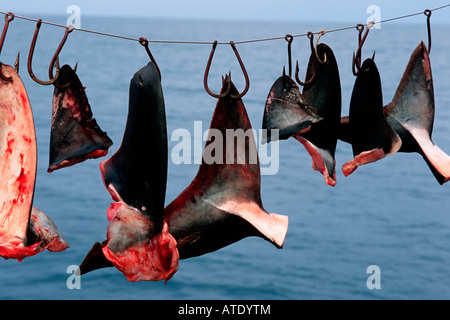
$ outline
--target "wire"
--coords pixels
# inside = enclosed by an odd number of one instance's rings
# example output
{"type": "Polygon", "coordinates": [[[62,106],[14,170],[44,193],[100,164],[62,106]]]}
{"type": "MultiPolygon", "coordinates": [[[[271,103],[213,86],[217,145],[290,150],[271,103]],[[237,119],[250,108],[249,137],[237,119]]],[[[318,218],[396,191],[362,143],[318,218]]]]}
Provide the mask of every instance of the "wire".
{"type": "MultiPolygon", "coordinates": [[[[114,34],[79,28],[75,28],[74,30],[98,35],[139,42],[141,38],[135,38],[114,34]]],[[[209,45],[213,45],[215,41],[188,41],[166,40],[148,40],[149,43],[179,44],[190,44],[209,45]]],[[[277,37],[254,39],[233,42],[236,44],[244,44],[280,40],[284,40],[286,36],[281,36],[277,37]]],[[[379,21],[371,22],[373,24],[380,24],[424,14],[424,11],[410,14],[387,19],[379,21]]],[[[335,29],[318,31],[312,33],[314,34],[333,33],[356,28],[359,25],[353,25],[351,26],[343,27],[335,29]]],[[[66,28],[68,26],[46,21],[42,21],[41,23],[57,27],[66,28]]],[[[38,19],[15,15],[14,18],[37,22],[38,19]]],[[[429,9],[430,12],[437,11],[445,8],[450,7],[450,3],[433,9],[429,9]]],[[[292,37],[303,37],[307,36],[307,32],[302,34],[292,35],[292,37]]],[[[225,45],[229,45],[231,42],[217,42],[217,44],[225,45]]],[[[9,15],[7,12],[0,11],[0,14],[9,15]]]]}

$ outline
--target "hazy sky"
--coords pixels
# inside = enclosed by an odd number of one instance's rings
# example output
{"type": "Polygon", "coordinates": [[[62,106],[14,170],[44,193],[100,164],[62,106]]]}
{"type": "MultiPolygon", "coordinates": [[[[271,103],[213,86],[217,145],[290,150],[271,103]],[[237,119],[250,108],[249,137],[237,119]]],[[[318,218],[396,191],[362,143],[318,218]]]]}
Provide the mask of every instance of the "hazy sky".
{"type": "MultiPolygon", "coordinates": [[[[129,0],[125,1],[103,0],[44,0],[40,1],[34,0],[0,0],[0,11],[11,11],[19,15],[29,15],[35,18],[42,14],[56,14],[67,15],[66,11],[69,5],[76,5],[80,7],[82,15],[90,16],[97,15],[161,17],[229,19],[266,20],[311,21],[320,22],[346,22],[357,23],[366,20],[370,15],[366,9],[371,5],[379,5],[381,19],[385,19],[438,7],[448,4],[450,0],[443,1],[423,0],[322,0],[311,1],[291,0],[191,0],[129,0]]],[[[450,23],[450,7],[441,11],[436,12],[432,17],[434,23],[450,23]]],[[[410,19],[418,21],[424,17],[418,16],[410,19]]]]}

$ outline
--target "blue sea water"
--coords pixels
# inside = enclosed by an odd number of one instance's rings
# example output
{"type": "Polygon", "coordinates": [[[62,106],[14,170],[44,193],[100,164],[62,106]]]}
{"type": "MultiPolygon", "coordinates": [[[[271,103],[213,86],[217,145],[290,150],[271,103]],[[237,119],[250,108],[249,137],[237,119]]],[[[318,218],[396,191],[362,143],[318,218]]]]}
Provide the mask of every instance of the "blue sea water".
{"type": "MultiPolygon", "coordinates": [[[[419,154],[399,153],[360,168],[347,178],[339,168],[353,157],[350,145],[339,141],[337,148],[337,184],[334,188],[325,184],[322,175],[311,169],[311,159],[302,145],[292,139],[279,143],[279,169],[276,175],[262,175],[261,190],[263,204],[267,211],[289,216],[289,227],[284,247],[281,251],[260,238],[249,238],[207,255],[180,261],[179,272],[165,285],[161,282],[130,282],[115,268],[101,269],[81,276],[80,289],[67,289],[68,266],[79,265],[95,241],[105,240],[108,223],[106,210],[112,200],[103,185],[98,165],[103,159],[92,160],[47,174],[51,114],[52,86],[44,87],[33,82],[26,71],[26,57],[35,26],[33,22],[16,19],[11,24],[1,56],[2,63],[12,64],[19,50],[21,54],[20,74],[26,86],[34,113],[38,145],[38,169],[34,205],[51,217],[70,242],[70,249],[60,253],[44,252],[19,262],[12,260],[0,260],[0,299],[257,299],[280,300],[309,299],[450,299],[450,210],[449,185],[439,185],[419,154]],[[369,290],[366,284],[368,278],[367,267],[378,265],[381,272],[381,289],[369,290]]],[[[127,116],[129,80],[149,60],[143,47],[136,42],[75,31],[70,34],[60,56],[61,64],[78,65],[78,74],[85,87],[95,117],[114,142],[108,157],[119,149],[127,116]]],[[[236,41],[296,34],[344,26],[327,22],[310,23],[136,19],[83,17],[82,27],[137,38],[141,36],[157,40],[173,40],[236,41]]],[[[211,45],[153,44],[149,46],[162,72],[162,85],[165,99],[170,152],[177,142],[170,141],[171,132],[182,127],[193,133],[194,121],[201,121],[205,131],[209,126],[216,102],[203,88],[203,72],[211,49],[211,45]]],[[[371,31],[363,48],[363,59],[376,51],[376,62],[380,72],[385,104],[391,100],[412,52],[420,41],[427,41],[425,19],[421,17],[381,25],[382,29],[371,31]]],[[[250,89],[243,99],[254,129],[261,128],[264,105],[271,85],[280,76],[287,61],[287,43],[282,40],[237,45],[250,77],[250,89]]],[[[432,25],[433,39],[431,55],[436,105],[433,140],[443,150],[450,154],[450,99],[448,54],[450,47],[449,26],[432,25]]],[[[346,115],[355,78],[351,71],[352,52],[356,50],[357,30],[349,30],[324,35],[321,40],[333,49],[339,65],[342,87],[342,115],[346,115]]],[[[221,76],[231,71],[234,83],[242,90],[245,84],[235,56],[229,46],[219,45],[214,56],[208,84],[215,92],[220,90],[221,76]]],[[[45,80],[51,57],[63,34],[63,29],[42,25],[33,62],[34,73],[45,80]]],[[[194,179],[198,164],[176,165],[169,160],[166,203],[172,201],[194,179]]],[[[309,56],[308,38],[294,38],[292,49],[294,61],[298,59],[303,76],[309,56]]],[[[41,17],[64,25],[66,17],[41,17]]]]}

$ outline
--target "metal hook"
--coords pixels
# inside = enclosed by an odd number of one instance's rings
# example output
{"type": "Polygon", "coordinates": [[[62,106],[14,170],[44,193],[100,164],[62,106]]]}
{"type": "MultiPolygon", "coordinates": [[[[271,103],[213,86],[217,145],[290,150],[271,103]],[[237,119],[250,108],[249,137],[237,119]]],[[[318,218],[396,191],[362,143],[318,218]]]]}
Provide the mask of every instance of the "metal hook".
{"type": "Polygon", "coordinates": [[[291,48],[293,40],[293,36],[291,34],[287,34],[285,37],[285,39],[288,43],[288,61],[289,73],[289,77],[292,77],[292,61],[291,48]]]}
{"type": "MultiPolygon", "coordinates": [[[[11,12],[9,12],[9,13],[5,15],[5,22],[2,34],[0,40],[0,54],[2,49],[6,35],[9,25],[9,24],[14,18],[14,14],[11,12]]],[[[3,80],[8,82],[12,82],[12,77],[8,77],[3,74],[2,71],[2,65],[3,65],[0,61],[0,78],[3,80]]],[[[16,72],[18,72],[18,68],[16,68],[16,72]]]]}
{"type": "MultiPolygon", "coordinates": [[[[314,80],[316,75],[317,67],[317,51],[313,56],[313,70],[314,70],[313,74],[310,79],[304,82],[301,81],[299,77],[299,67],[298,60],[296,63],[296,67],[295,78],[297,82],[298,83],[303,86],[306,86],[311,84],[314,80]]],[[[315,53],[313,52],[316,51],[314,47],[314,40],[313,42],[314,35],[312,32],[308,32],[307,36],[310,40],[310,43],[311,53],[315,53]]],[[[325,63],[326,59],[325,61],[322,63],[325,63]]]]}
{"type": "Polygon", "coordinates": [[[356,28],[359,32],[358,39],[358,48],[355,55],[355,53],[353,53],[352,71],[355,76],[357,76],[360,71],[362,59],[361,58],[362,47],[368,35],[370,29],[373,25],[373,22],[369,22],[365,33],[362,37],[362,33],[364,29],[364,25],[360,24],[357,25],[356,28]]]}
{"type": "MultiPolygon", "coordinates": [[[[357,74],[355,68],[359,68],[357,69],[359,70],[361,63],[360,56],[355,55],[355,52],[353,52],[352,69],[353,74],[356,76],[357,74]]],[[[356,27],[359,33],[358,34],[358,50],[362,40],[362,34],[364,30],[364,25],[362,24],[358,24],[356,27]]]]}
{"type": "MultiPolygon", "coordinates": [[[[49,69],[49,78],[52,79],[53,77],[53,68],[58,58],[59,60],[59,55],[67,39],[68,35],[68,34],[72,32],[74,28],[73,25],[69,25],[71,26],[65,28],[65,33],[55,53],[52,58],[49,69]]],[[[70,86],[70,82],[64,85],[57,84],[56,82],[52,83],[57,87],[61,89],[65,89],[69,87],[70,86]]],[[[56,80],[59,76],[55,76],[56,80]]],[[[59,68],[57,65],[57,69],[59,68]]]]}
{"type": "MultiPolygon", "coordinates": [[[[34,52],[36,42],[39,31],[42,21],[42,19],[38,19],[36,26],[36,29],[30,47],[27,64],[28,72],[30,76],[33,80],[39,84],[44,85],[49,85],[54,84],[54,83],[57,79],[58,78],[60,69],[59,64],[59,59],[57,56],[56,61],[56,67],[57,69],[55,77],[47,81],[43,81],[37,78],[34,74],[32,70],[32,60],[34,52]]],[[[51,64],[52,68],[53,64],[51,64]]]]}
{"type": "Polygon", "coordinates": [[[427,17],[427,22],[428,40],[428,54],[430,54],[431,48],[431,30],[430,19],[432,12],[432,11],[428,9],[424,11],[424,13],[427,17]]]}
{"type": "Polygon", "coordinates": [[[319,39],[324,35],[325,35],[326,31],[324,30],[323,30],[318,33],[318,36],[316,40],[315,46],[314,48],[317,60],[318,61],[322,64],[326,63],[327,59],[326,53],[324,53],[324,61],[321,61],[321,59],[319,57],[317,49],[319,39]]]}
{"type": "Polygon", "coordinates": [[[245,89],[240,94],[236,95],[231,95],[231,98],[236,99],[242,98],[248,91],[249,89],[250,83],[248,75],[245,67],[235,46],[235,43],[232,41],[230,41],[230,44],[237,58],[242,71],[243,72],[246,83],[245,89]]]}
{"type": "Polygon", "coordinates": [[[220,94],[216,94],[214,93],[209,89],[207,81],[208,81],[208,77],[212,60],[215,50],[217,46],[217,40],[215,40],[212,47],[205,71],[204,76],[204,87],[208,94],[215,98],[223,98],[227,95],[228,95],[231,89],[231,81],[229,76],[228,79],[228,85],[227,89],[224,93],[220,94]]]}
{"type": "MultiPolygon", "coordinates": [[[[214,42],[205,71],[204,76],[204,86],[207,93],[213,97],[218,98],[223,98],[229,94],[231,89],[231,72],[226,80],[228,81],[228,86],[226,91],[221,94],[215,94],[209,89],[207,81],[212,60],[215,50],[217,46],[217,40],[214,42]]],[[[248,91],[250,83],[248,75],[244,65],[237,50],[233,41],[230,41],[230,44],[237,58],[245,78],[246,86],[242,93],[235,95],[229,96],[234,99],[238,99],[244,96],[248,91]]]]}
{"type": "Polygon", "coordinates": [[[1,37],[0,42],[0,54],[2,49],[6,35],[9,25],[10,22],[13,21],[15,16],[14,15],[12,12],[10,12],[5,15],[5,22],[1,37]]]}
{"type": "Polygon", "coordinates": [[[140,38],[139,39],[139,43],[143,46],[144,46],[147,53],[149,57],[153,64],[154,64],[159,76],[160,81],[161,79],[161,73],[159,68],[149,48],[149,42],[146,38],[142,37],[140,38]]]}

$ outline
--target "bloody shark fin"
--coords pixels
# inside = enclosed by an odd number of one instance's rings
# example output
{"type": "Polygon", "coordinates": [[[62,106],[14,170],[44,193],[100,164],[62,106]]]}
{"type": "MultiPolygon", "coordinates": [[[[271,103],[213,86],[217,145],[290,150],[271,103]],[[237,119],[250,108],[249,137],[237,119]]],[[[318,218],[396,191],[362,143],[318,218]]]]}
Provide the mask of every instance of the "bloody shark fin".
{"type": "MultiPolygon", "coordinates": [[[[238,94],[235,86],[231,84],[230,94],[218,100],[211,123],[208,138],[204,150],[202,162],[195,178],[189,186],[174,200],[165,208],[165,219],[169,226],[169,231],[177,241],[180,258],[187,258],[204,254],[221,248],[249,236],[259,236],[269,241],[279,248],[283,246],[288,224],[288,217],[268,212],[263,208],[260,192],[260,169],[255,140],[249,118],[241,99],[234,99],[230,96],[238,94]]],[[[232,80],[227,77],[224,82],[223,92],[227,89],[227,83],[232,80]]]]}
{"type": "Polygon", "coordinates": [[[37,163],[37,151],[34,121],[32,111],[26,90],[19,76],[11,66],[1,64],[1,73],[12,80],[10,81],[0,80],[0,179],[1,183],[0,190],[0,256],[6,259],[12,258],[20,261],[25,258],[36,254],[46,249],[50,251],[62,251],[69,247],[67,241],[51,219],[36,208],[32,207],[34,195],[37,163]]]}
{"type": "Polygon", "coordinates": [[[50,140],[50,151],[48,172],[80,163],[88,159],[98,158],[106,155],[109,148],[113,143],[106,133],[101,130],[93,116],[84,88],[74,70],[68,65],[64,65],[60,70],[56,85],[54,90],[50,140]]]}

